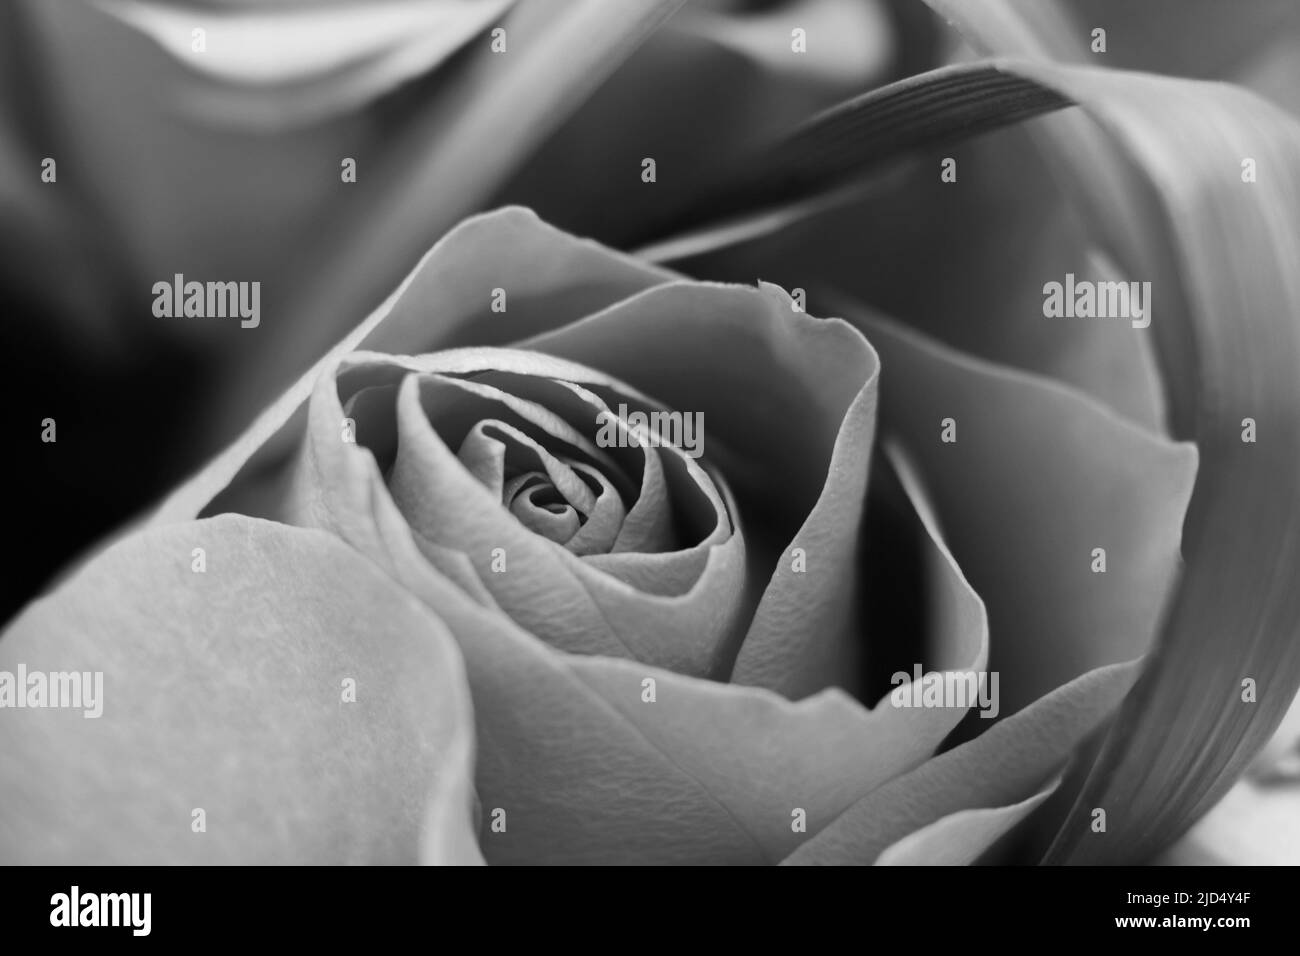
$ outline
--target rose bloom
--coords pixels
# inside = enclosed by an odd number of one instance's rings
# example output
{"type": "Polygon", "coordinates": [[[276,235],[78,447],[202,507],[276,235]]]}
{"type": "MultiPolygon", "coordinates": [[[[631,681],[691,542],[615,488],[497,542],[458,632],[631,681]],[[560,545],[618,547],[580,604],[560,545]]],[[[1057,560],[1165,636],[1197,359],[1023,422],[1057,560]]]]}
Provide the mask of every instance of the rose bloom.
{"type": "Polygon", "coordinates": [[[1072,749],[1107,718],[1128,688],[1178,559],[1179,526],[1194,474],[1195,451],[1134,426],[1074,391],[972,360],[864,312],[849,322],[808,315],[779,287],[697,283],[555,230],[520,208],[467,220],[435,246],[390,300],[147,521],[21,615],[0,643],[3,669],[103,671],[103,717],[30,707],[5,715],[0,846],[12,860],[592,863],[971,863],[1051,795],[1072,749]],[[702,415],[703,457],[625,431],[626,442],[595,441],[608,415],[661,409],[702,415]],[[962,719],[978,702],[896,694],[896,673],[981,674],[993,664],[1001,676],[988,718],[962,719]],[[983,601],[961,569],[968,554],[997,578],[983,601]]]}

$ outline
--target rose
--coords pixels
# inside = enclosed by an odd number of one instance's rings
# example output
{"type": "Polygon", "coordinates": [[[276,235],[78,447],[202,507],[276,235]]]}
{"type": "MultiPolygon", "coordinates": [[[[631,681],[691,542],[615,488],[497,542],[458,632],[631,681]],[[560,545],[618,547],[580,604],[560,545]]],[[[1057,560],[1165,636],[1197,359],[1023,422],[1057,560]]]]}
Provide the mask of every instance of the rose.
{"type": "Polygon", "coordinates": [[[146,523],[20,617],[0,643],[0,670],[104,672],[103,717],[33,707],[5,715],[0,840],[6,858],[45,860],[401,860],[468,861],[519,862],[967,862],[1045,801],[1073,747],[1108,716],[1129,685],[1173,571],[1195,453],[1127,423],[1075,391],[974,361],[864,313],[850,323],[807,315],[779,288],[694,283],[551,229],[520,209],[470,219],[441,240],[392,298],[146,523]],[[913,698],[895,672],[978,674],[992,665],[1001,673],[1000,721],[934,757],[971,706],[913,698]],[[707,438],[699,463],[676,448],[596,445],[602,415],[617,407],[702,414],[707,438]],[[993,660],[985,608],[958,562],[988,554],[993,660]],[[925,595],[924,613],[909,612],[903,593],[925,595]],[[471,826],[471,753],[479,824],[471,826]],[[1095,545],[1106,548],[1107,573],[1096,573],[1095,545]]]}

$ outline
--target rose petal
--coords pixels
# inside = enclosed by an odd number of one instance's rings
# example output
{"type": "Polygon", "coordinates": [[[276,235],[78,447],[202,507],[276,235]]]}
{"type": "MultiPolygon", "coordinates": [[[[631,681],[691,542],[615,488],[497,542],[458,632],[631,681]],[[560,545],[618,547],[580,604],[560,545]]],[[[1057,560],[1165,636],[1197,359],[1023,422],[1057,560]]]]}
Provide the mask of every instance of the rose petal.
{"type": "Polygon", "coordinates": [[[974,864],[986,850],[1042,804],[1055,790],[1059,781],[1054,781],[1034,795],[1010,806],[964,810],[941,818],[937,821],[912,833],[887,847],[875,861],[875,865],[887,866],[910,865],[945,865],[962,866],[974,864]]]}
{"type": "Polygon", "coordinates": [[[1141,656],[1151,643],[1163,601],[1178,569],[1181,527],[1195,472],[1196,448],[1147,433],[1078,392],[1050,381],[967,357],[863,312],[854,316],[882,354],[883,424],[886,435],[901,442],[927,482],[952,551],[987,604],[993,629],[993,669],[1000,671],[1004,713],[1012,712],[1088,670],[1141,656]],[[940,440],[945,418],[955,420],[956,442],[940,440]],[[1106,573],[1093,573],[1096,547],[1105,549],[1106,573]]]}
{"type": "Polygon", "coordinates": [[[985,605],[967,580],[943,538],[934,507],[912,461],[897,444],[887,444],[873,464],[872,490],[864,533],[869,549],[861,584],[864,593],[868,673],[874,672],[868,699],[887,695],[896,685],[899,672],[912,677],[919,663],[923,672],[983,671],[989,660],[989,631],[985,605]],[[924,605],[911,614],[897,607],[895,599],[902,591],[921,596],[924,605]]]}
{"type": "MultiPolygon", "coordinates": [[[[621,517],[614,540],[602,548],[591,546],[591,563],[612,571],[627,580],[638,579],[637,587],[673,594],[689,587],[689,583],[667,584],[661,580],[657,585],[637,573],[679,545],[668,498],[668,482],[662,453],[633,440],[630,432],[601,396],[574,382],[494,371],[477,372],[473,389],[495,397],[551,435],[576,448],[599,467],[583,466],[596,484],[613,483],[621,498],[633,501],[630,511],[621,517]],[[615,419],[616,429],[630,447],[599,448],[585,433],[607,413],[615,419]],[[635,488],[635,474],[640,471],[640,488],[635,488]]],[[[681,468],[676,468],[672,477],[681,485],[681,468]]],[[[464,379],[457,379],[463,389],[472,387],[464,379]]],[[[675,570],[683,562],[671,561],[675,570]]],[[[632,407],[639,407],[645,402],[637,401],[632,407]]]]}
{"type": "Polygon", "coordinates": [[[422,836],[426,861],[480,862],[470,820],[473,747],[470,705],[460,656],[440,621],[366,560],[331,536],[241,517],[224,517],[145,531],[110,547],[52,595],[28,608],[0,640],[0,670],[103,672],[102,715],[96,719],[67,709],[13,709],[0,720],[0,783],[6,798],[0,809],[0,855],[10,862],[119,863],[276,863],[413,862],[422,836]],[[206,833],[191,830],[194,808],[205,810],[206,833]],[[355,680],[356,701],[342,701],[342,681],[355,680]],[[195,548],[204,548],[205,572],[192,572],[195,548]]]}
{"type": "MultiPolygon", "coordinates": [[[[1043,782],[1062,765],[1074,747],[1115,709],[1136,676],[1135,662],[1095,669],[1057,689],[973,739],[870,792],[782,862],[790,864],[869,864],[898,840],[949,815],[973,808],[987,808],[1032,799],[1043,782]]],[[[985,836],[993,834],[996,827],[982,830],[985,836]]],[[[980,835],[978,828],[967,837],[980,835]]]]}

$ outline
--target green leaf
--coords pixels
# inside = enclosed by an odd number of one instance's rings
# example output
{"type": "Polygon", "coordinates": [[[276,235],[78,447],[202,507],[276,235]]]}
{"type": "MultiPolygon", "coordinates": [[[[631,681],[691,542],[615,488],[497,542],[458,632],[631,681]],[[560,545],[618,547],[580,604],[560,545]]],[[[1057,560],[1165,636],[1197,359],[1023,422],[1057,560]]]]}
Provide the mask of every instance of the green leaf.
{"type": "Polygon", "coordinates": [[[474,737],[463,663],[443,623],[361,556],[330,535],[237,516],[146,529],[107,549],[52,594],[30,606],[0,639],[0,671],[103,673],[98,717],[83,716],[83,709],[7,708],[0,723],[0,789],[0,854],[6,861],[73,864],[204,863],[481,863],[471,823],[474,737]],[[355,681],[355,700],[346,701],[344,681],[355,681]],[[203,809],[204,831],[196,830],[195,809],[203,809]]]}

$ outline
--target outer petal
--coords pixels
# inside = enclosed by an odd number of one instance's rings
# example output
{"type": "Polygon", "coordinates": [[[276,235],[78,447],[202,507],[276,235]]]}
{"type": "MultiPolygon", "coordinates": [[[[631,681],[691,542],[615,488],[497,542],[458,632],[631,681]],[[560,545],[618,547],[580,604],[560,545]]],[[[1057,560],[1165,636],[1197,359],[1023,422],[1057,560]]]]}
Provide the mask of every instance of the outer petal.
{"type": "MultiPolygon", "coordinates": [[[[967,743],[945,753],[868,794],[785,860],[788,864],[868,864],[902,838],[964,809],[993,807],[1034,799],[1039,787],[1061,766],[1072,748],[1093,730],[1115,709],[1136,676],[1136,667],[1130,662],[1095,670],[1056,690],[967,743]]],[[[972,843],[963,851],[966,856],[979,839],[997,836],[997,827],[987,827],[987,814],[944,824],[944,830],[959,826],[975,828],[961,834],[961,839],[972,843]]]]}
{"type": "Polygon", "coordinates": [[[1001,807],[958,811],[912,833],[886,848],[875,861],[875,865],[970,865],[975,863],[983,852],[1041,805],[1058,786],[1055,781],[1035,794],[1017,803],[1001,807]]]}
{"type": "Polygon", "coordinates": [[[903,444],[934,498],[937,514],[955,556],[989,607],[993,642],[992,669],[1000,671],[1004,713],[1011,713],[1088,670],[1140,657],[1150,643],[1166,593],[1178,570],[1181,527],[1195,472],[1196,448],[1147,433],[1077,392],[1045,380],[970,359],[884,321],[863,316],[860,323],[881,353],[884,433],[903,444]],[[944,418],[955,420],[956,442],[943,442],[944,418]],[[1104,549],[1105,573],[1099,571],[1097,548],[1104,549]]]}
{"type": "Polygon", "coordinates": [[[102,716],[87,719],[79,709],[7,709],[0,713],[0,857],[11,863],[320,863],[481,862],[471,828],[472,716],[460,657],[441,622],[363,558],[331,536],[240,517],[224,517],[151,530],[129,537],[95,559],[60,589],[27,609],[0,640],[0,670],[103,672],[102,716]],[[206,833],[192,830],[196,808],[205,812],[206,833]],[[204,548],[205,572],[195,573],[195,548],[204,548]],[[355,680],[355,702],[343,701],[346,679],[355,680]]]}

